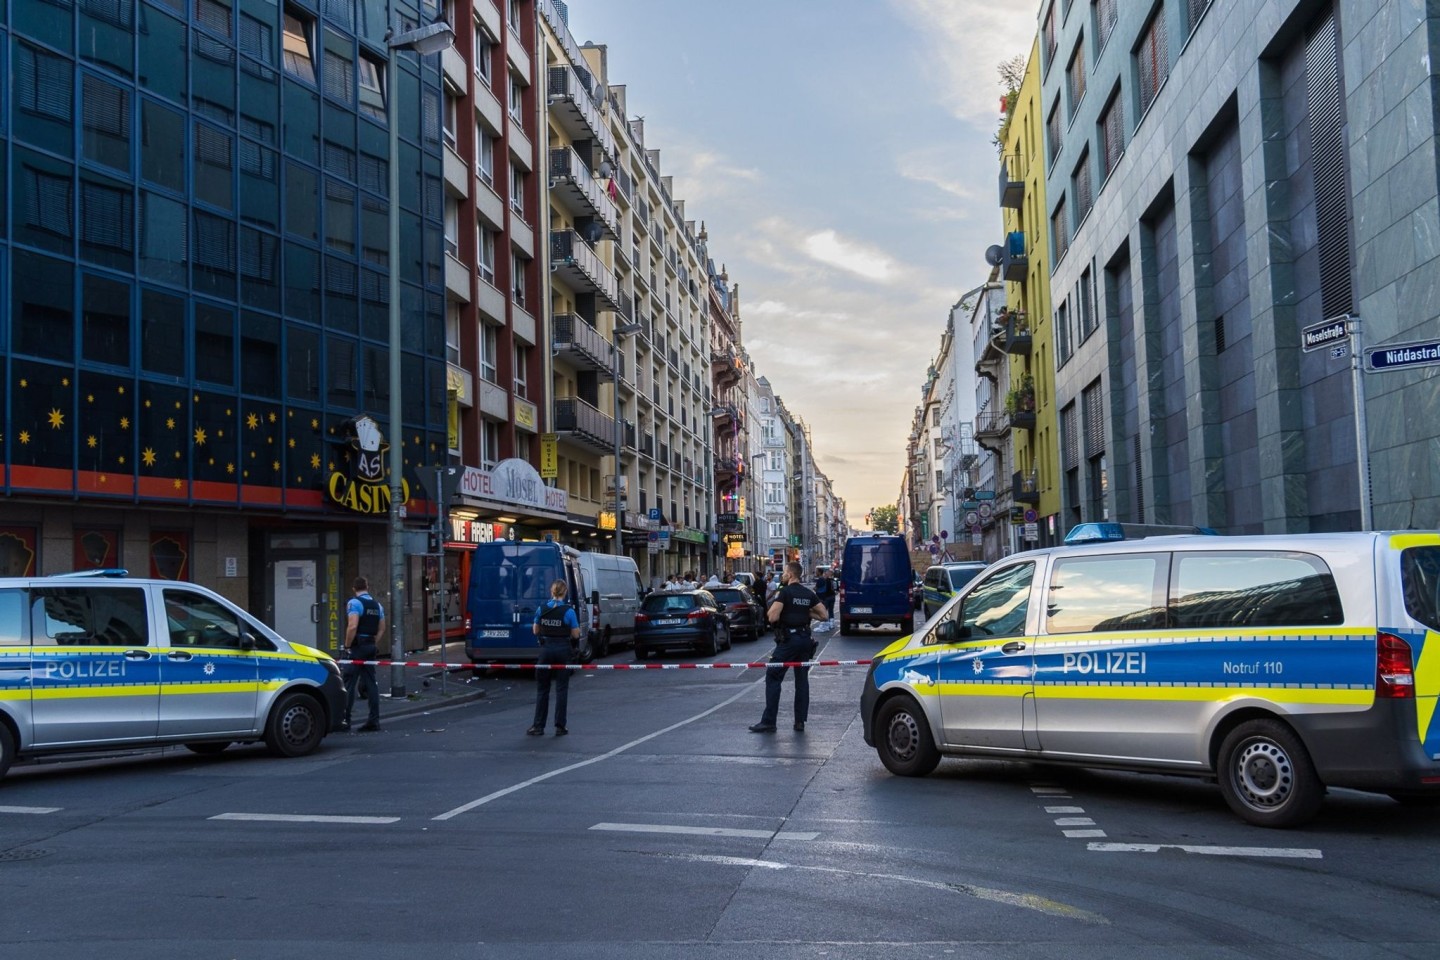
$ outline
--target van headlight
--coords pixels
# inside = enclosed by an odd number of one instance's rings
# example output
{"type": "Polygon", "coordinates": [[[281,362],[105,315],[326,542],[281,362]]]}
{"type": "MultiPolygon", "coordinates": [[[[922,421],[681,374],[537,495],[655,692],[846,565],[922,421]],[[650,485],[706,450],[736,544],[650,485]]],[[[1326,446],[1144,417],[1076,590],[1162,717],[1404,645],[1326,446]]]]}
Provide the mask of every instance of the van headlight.
{"type": "Polygon", "coordinates": [[[332,658],[327,657],[322,661],[327,670],[335,679],[343,682],[343,676],[340,668],[337,662],[332,658]]]}

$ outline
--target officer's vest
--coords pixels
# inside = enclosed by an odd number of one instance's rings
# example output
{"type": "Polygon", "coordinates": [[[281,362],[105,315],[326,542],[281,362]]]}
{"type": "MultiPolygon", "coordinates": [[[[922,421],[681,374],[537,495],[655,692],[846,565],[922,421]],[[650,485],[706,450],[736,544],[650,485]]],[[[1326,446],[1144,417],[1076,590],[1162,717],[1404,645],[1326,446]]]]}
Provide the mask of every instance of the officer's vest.
{"type": "Polygon", "coordinates": [[[362,595],[357,598],[362,605],[363,610],[358,619],[355,638],[355,642],[372,641],[377,637],[382,619],[382,609],[380,604],[368,595],[362,595]]]}
{"type": "Polygon", "coordinates": [[[538,619],[539,635],[543,642],[556,643],[560,642],[569,643],[572,628],[567,625],[565,621],[566,614],[570,609],[569,605],[563,603],[548,608],[543,611],[538,619]]]}
{"type": "Polygon", "coordinates": [[[782,589],[779,598],[783,604],[779,624],[784,628],[808,630],[811,618],[810,610],[814,600],[814,594],[805,588],[790,585],[782,589]]]}

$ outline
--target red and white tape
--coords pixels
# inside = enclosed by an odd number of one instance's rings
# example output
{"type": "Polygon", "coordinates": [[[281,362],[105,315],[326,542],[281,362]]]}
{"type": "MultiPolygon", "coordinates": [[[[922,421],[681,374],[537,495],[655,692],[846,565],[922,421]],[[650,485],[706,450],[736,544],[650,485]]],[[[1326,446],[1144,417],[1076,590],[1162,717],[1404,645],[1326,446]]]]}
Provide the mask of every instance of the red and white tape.
{"type": "Polygon", "coordinates": [[[868,666],[873,662],[869,659],[847,660],[823,660],[778,662],[762,661],[732,663],[726,662],[581,664],[493,663],[459,663],[381,660],[354,660],[337,658],[336,663],[343,665],[396,666],[449,669],[500,670],[564,670],[587,671],[724,669],[761,669],[769,667],[835,667],[868,666]]]}

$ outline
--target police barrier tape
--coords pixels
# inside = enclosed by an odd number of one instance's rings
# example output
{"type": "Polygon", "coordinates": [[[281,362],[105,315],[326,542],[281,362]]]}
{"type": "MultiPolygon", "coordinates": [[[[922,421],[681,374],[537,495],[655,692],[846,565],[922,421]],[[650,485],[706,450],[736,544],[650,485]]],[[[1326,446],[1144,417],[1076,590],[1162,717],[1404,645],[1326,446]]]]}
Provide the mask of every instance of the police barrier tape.
{"type": "Polygon", "coordinates": [[[418,667],[448,669],[499,670],[568,670],[591,671],[641,670],[730,669],[761,669],[769,667],[830,667],[869,666],[873,661],[868,659],[792,661],[779,662],[763,661],[733,663],[729,662],[601,664],[468,663],[378,660],[357,660],[336,658],[336,663],[342,665],[356,665],[418,667]]]}

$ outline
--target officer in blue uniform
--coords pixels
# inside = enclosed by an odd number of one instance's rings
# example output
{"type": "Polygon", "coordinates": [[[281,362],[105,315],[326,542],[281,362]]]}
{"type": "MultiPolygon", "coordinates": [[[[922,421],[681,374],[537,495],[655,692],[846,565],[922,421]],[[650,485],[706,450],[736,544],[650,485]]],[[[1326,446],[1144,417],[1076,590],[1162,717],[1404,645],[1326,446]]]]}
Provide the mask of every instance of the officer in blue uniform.
{"type": "MultiPolygon", "coordinates": [[[[378,645],[386,627],[383,606],[369,594],[367,578],[357,576],[351,584],[355,595],[348,601],[346,634],[347,660],[374,660],[378,658],[378,645]]],[[[359,665],[347,664],[345,669],[346,677],[346,705],[342,729],[349,730],[352,711],[358,683],[363,676],[367,686],[369,714],[367,722],[357,729],[362,732],[379,731],[379,690],[376,680],[376,670],[373,664],[359,665]]]]}
{"type": "MultiPolygon", "coordinates": [[[[787,667],[773,665],[810,660],[817,649],[810,628],[810,622],[827,620],[830,614],[813,591],[801,584],[802,569],[799,563],[791,562],[786,565],[782,578],[784,585],[775,595],[767,611],[768,620],[776,626],[777,644],[766,672],[766,704],[760,721],[747,728],[753,733],[775,732],[782,684],[787,667]]],[[[794,667],[794,731],[803,732],[808,713],[809,692],[808,685],[809,667],[794,667]]]]}
{"type": "MultiPolygon", "coordinates": [[[[550,586],[551,599],[538,609],[532,630],[539,642],[538,665],[571,663],[579,642],[579,624],[574,608],[565,601],[567,586],[563,579],[556,579],[550,586]]],[[[536,669],[537,698],[533,725],[526,731],[529,736],[543,736],[549,707],[549,696],[552,679],[556,687],[555,736],[566,736],[568,689],[571,671],[567,669],[536,669]]]]}

